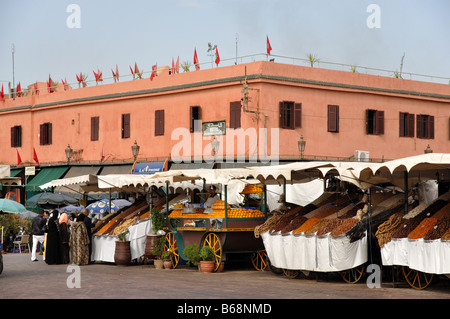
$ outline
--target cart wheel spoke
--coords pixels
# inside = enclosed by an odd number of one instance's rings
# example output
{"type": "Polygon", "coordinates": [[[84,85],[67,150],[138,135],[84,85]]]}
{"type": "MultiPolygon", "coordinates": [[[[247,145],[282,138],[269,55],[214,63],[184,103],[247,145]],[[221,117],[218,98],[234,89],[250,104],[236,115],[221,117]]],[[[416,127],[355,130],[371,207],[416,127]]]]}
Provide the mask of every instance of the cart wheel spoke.
{"type": "Polygon", "coordinates": [[[359,266],[358,266],[348,270],[340,272],[340,274],[344,281],[348,283],[357,283],[362,277],[364,273],[364,268],[365,270],[364,264],[359,266]]]}
{"type": "Polygon", "coordinates": [[[203,242],[203,246],[207,246],[211,247],[214,253],[215,257],[215,267],[214,271],[217,271],[218,267],[219,267],[222,259],[222,247],[220,239],[215,233],[208,233],[205,238],[203,242]]]}
{"type": "Polygon", "coordinates": [[[259,251],[258,251],[252,255],[252,263],[255,269],[261,271],[267,270],[266,269],[268,265],[268,261],[267,254],[265,250],[261,250],[259,251]]]}
{"type": "Polygon", "coordinates": [[[291,279],[295,279],[299,275],[299,271],[297,270],[283,269],[283,272],[285,276],[291,279]]]}
{"type": "Polygon", "coordinates": [[[166,243],[164,249],[171,252],[171,259],[173,268],[177,268],[180,257],[177,242],[175,236],[172,232],[168,232],[166,235],[166,243]]]}
{"type": "Polygon", "coordinates": [[[402,269],[405,278],[409,285],[414,288],[420,290],[425,288],[431,284],[433,278],[433,274],[424,273],[413,269],[411,269],[408,267],[403,266],[402,269]]]}

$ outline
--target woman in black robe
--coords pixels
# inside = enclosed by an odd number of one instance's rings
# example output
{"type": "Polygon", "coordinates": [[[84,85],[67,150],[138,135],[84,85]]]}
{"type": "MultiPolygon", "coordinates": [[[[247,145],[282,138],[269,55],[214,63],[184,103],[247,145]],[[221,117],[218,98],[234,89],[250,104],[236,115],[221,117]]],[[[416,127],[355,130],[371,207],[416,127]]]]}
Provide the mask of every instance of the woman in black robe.
{"type": "Polygon", "coordinates": [[[45,261],[48,264],[60,264],[60,240],[59,227],[58,212],[55,210],[53,210],[50,217],[48,221],[47,234],[46,252],[45,261]]]}
{"type": "Polygon", "coordinates": [[[70,262],[69,249],[69,237],[68,220],[68,216],[66,213],[62,213],[59,219],[59,223],[60,245],[60,259],[61,257],[60,263],[63,264],[67,264],[70,262]]]}

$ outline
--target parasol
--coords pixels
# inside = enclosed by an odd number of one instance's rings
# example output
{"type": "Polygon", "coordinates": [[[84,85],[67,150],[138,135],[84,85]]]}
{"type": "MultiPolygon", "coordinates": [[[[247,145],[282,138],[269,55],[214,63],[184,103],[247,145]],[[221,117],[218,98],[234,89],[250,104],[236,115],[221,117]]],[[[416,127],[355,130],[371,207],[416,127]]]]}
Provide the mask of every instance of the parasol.
{"type": "MultiPolygon", "coordinates": [[[[99,214],[103,213],[110,212],[109,200],[108,199],[105,199],[98,201],[91,204],[86,207],[89,211],[89,213],[95,214],[99,214]]],[[[111,212],[113,212],[117,211],[120,207],[119,207],[113,202],[111,202],[111,212]]]]}
{"type": "Polygon", "coordinates": [[[24,205],[21,204],[15,201],[7,199],[0,199],[0,213],[12,213],[14,214],[25,213],[28,211],[27,210],[24,205]]]}

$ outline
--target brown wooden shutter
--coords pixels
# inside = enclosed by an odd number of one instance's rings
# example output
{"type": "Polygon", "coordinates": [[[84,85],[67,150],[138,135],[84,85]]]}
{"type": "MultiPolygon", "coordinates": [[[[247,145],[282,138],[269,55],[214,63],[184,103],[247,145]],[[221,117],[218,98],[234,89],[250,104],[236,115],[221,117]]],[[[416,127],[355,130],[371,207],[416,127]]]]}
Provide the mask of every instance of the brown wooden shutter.
{"type": "Polygon", "coordinates": [[[45,145],[44,141],[45,141],[44,135],[45,133],[45,126],[46,125],[42,124],[40,126],[40,145],[45,145]]]}
{"type": "Polygon", "coordinates": [[[302,104],[300,103],[295,103],[294,106],[294,124],[293,128],[301,128],[302,124],[302,104]]]}
{"type": "Polygon", "coordinates": [[[15,128],[13,127],[11,127],[11,147],[15,147],[15,128]]]}
{"type": "Polygon", "coordinates": [[[201,120],[201,107],[199,106],[191,106],[190,109],[190,132],[199,131],[201,130],[200,127],[195,127],[195,121],[201,120]]]}
{"type": "Polygon", "coordinates": [[[331,132],[339,132],[339,106],[335,105],[328,105],[328,131],[331,132]]]}
{"type": "Polygon", "coordinates": [[[414,114],[407,114],[407,136],[410,137],[414,137],[415,135],[415,131],[414,126],[415,122],[414,118],[414,114]]]}
{"type": "Polygon", "coordinates": [[[286,127],[285,122],[285,115],[286,111],[284,102],[279,102],[279,126],[280,128],[284,128],[286,127]]]}
{"type": "MultiPolygon", "coordinates": [[[[366,124],[365,126],[366,130],[366,134],[370,134],[370,127],[369,123],[370,123],[369,119],[370,115],[370,110],[368,109],[366,109],[365,114],[366,124]]],[[[400,131],[401,133],[401,128],[400,131]]]]}
{"type": "Polygon", "coordinates": [[[160,136],[164,135],[164,110],[156,110],[155,113],[155,136],[160,136]]]}
{"type": "Polygon", "coordinates": [[[229,127],[231,128],[236,129],[241,127],[241,102],[239,101],[235,101],[237,102],[230,102],[230,122],[229,127]]]}
{"type": "Polygon", "coordinates": [[[48,124],[48,128],[47,135],[48,133],[47,140],[47,144],[50,145],[52,144],[52,123],[46,123],[48,124]]]}
{"type": "Polygon", "coordinates": [[[129,138],[130,136],[130,115],[129,113],[127,114],[122,114],[122,138],[129,138]]]}
{"type": "Polygon", "coordinates": [[[400,112],[399,115],[399,136],[402,137],[406,136],[408,134],[405,134],[405,113],[400,112]]]}
{"type": "Polygon", "coordinates": [[[91,117],[91,141],[97,141],[99,138],[99,117],[91,117]]]}
{"type": "Polygon", "coordinates": [[[428,131],[427,138],[432,139],[434,139],[434,116],[429,116],[428,119],[428,126],[427,124],[428,131]]]}
{"type": "Polygon", "coordinates": [[[423,119],[422,115],[417,115],[416,117],[417,125],[416,123],[417,129],[417,138],[423,138],[423,133],[424,135],[423,128],[423,119]]]}
{"type": "Polygon", "coordinates": [[[378,135],[384,134],[384,111],[376,111],[375,128],[375,134],[380,134],[378,135]]]}

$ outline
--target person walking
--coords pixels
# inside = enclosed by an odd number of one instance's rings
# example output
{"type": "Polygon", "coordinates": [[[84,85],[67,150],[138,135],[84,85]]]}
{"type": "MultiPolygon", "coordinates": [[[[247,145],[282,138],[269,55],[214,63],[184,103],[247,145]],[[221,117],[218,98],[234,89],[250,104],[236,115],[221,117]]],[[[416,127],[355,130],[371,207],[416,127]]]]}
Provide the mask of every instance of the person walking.
{"type": "Polygon", "coordinates": [[[86,216],[84,214],[80,214],[72,225],[72,227],[69,241],[70,253],[70,263],[78,265],[85,265],[89,264],[89,241],[88,232],[84,220],[86,216]]]}
{"type": "Polygon", "coordinates": [[[47,227],[47,237],[45,255],[45,262],[48,264],[60,264],[60,246],[59,229],[58,212],[57,210],[53,210],[48,220],[47,227]]]}
{"type": "Polygon", "coordinates": [[[60,246],[60,263],[63,264],[67,264],[70,262],[69,249],[69,239],[68,220],[68,216],[66,212],[62,213],[59,219],[59,224],[60,246]]]}
{"type": "MultiPolygon", "coordinates": [[[[45,226],[47,221],[48,213],[44,211],[41,211],[38,216],[34,217],[32,221],[32,248],[31,261],[38,261],[36,254],[38,243],[42,246],[44,243],[45,234],[44,230],[44,226],[45,226]]],[[[45,261],[45,256],[44,259],[45,261]]]]}
{"type": "MultiPolygon", "coordinates": [[[[86,227],[89,240],[89,246],[88,244],[89,252],[89,263],[91,263],[92,247],[92,229],[94,226],[89,215],[89,210],[85,208],[84,208],[81,213],[80,215],[84,215],[84,216],[83,220],[86,227]]],[[[78,219],[80,216],[76,219],[78,220],[78,219]]]]}

